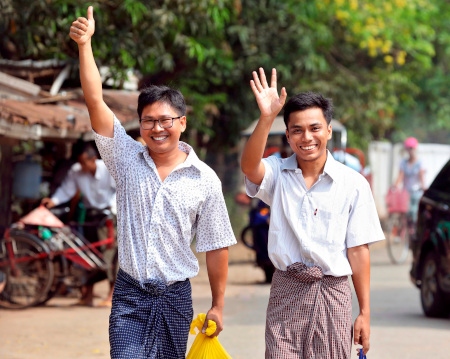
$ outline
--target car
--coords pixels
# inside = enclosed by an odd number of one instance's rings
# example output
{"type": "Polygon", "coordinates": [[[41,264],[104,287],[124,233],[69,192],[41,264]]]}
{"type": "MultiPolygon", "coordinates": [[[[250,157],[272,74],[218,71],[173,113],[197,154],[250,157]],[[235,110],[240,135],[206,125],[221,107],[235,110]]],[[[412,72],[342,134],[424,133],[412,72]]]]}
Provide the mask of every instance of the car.
{"type": "Polygon", "coordinates": [[[450,314],[450,159],[437,175],[432,183],[420,199],[416,227],[416,235],[410,244],[412,250],[413,258],[410,274],[413,284],[419,288],[422,307],[426,317],[447,318],[450,314]]]}

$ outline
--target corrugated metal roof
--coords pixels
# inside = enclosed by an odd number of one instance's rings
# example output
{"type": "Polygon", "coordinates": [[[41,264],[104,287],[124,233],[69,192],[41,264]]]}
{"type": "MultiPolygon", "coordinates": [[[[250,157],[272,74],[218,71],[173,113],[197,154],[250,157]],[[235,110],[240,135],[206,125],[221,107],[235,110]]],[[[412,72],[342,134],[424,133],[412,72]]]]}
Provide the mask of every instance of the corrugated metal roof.
{"type": "MultiPolygon", "coordinates": [[[[20,98],[16,96],[12,99],[4,95],[0,99],[0,136],[19,139],[62,138],[80,138],[85,134],[91,132],[90,120],[81,89],[74,89],[65,101],[60,95],[57,102],[41,104],[37,103],[41,98],[20,98]]],[[[139,91],[104,90],[104,100],[124,125],[129,129],[140,127],[136,110],[139,91]]]]}
{"type": "Polygon", "coordinates": [[[67,60],[52,59],[42,60],[38,61],[29,59],[17,61],[17,60],[0,59],[0,66],[3,68],[9,67],[14,68],[22,68],[26,69],[39,68],[52,68],[57,67],[62,68],[67,64],[67,60]]]}

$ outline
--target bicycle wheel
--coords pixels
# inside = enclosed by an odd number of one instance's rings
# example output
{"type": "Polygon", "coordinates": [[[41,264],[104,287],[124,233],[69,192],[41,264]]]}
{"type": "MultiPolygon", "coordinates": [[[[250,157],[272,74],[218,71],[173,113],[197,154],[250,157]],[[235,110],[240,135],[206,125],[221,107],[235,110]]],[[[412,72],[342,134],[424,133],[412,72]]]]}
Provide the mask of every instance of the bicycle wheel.
{"type": "Polygon", "coordinates": [[[387,243],[388,253],[392,263],[396,264],[400,264],[404,263],[407,258],[409,250],[409,243],[408,228],[405,214],[401,213],[391,213],[388,221],[387,236],[387,243]]]}
{"type": "Polygon", "coordinates": [[[9,245],[4,238],[0,243],[0,270],[4,272],[6,276],[6,285],[4,289],[0,294],[0,307],[12,309],[21,309],[40,304],[47,297],[47,293],[54,279],[54,269],[52,261],[49,256],[49,250],[43,242],[38,238],[24,231],[12,231],[10,235],[11,243],[11,248],[14,255],[13,261],[9,261],[8,248],[9,245]]]}
{"type": "Polygon", "coordinates": [[[248,225],[241,231],[241,240],[246,247],[250,249],[255,250],[255,246],[253,237],[253,233],[252,226],[248,225]]]}

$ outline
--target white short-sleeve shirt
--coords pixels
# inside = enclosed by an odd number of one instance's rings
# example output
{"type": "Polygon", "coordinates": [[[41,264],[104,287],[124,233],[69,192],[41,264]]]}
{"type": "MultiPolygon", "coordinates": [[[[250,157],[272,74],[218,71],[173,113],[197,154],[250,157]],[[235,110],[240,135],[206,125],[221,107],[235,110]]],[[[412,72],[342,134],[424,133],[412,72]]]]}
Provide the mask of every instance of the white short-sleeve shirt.
{"type": "Polygon", "coordinates": [[[347,248],[378,241],[384,238],[370,186],[366,179],[356,171],[340,163],[328,152],[324,171],[314,185],[307,189],[301,170],[298,166],[295,154],[285,159],[280,159],[273,156],[263,159],[265,167],[265,175],[260,187],[246,179],[247,195],[261,199],[271,207],[268,250],[270,257],[276,268],[284,271],[291,263],[302,262],[308,266],[317,265],[321,267],[325,275],[342,276],[351,275],[352,271],[347,256],[347,248]]]}
{"type": "Polygon", "coordinates": [[[188,154],[185,162],[176,167],[162,183],[147,147],[128,136],[118,119],[114,117],[114,138],[104,137],[94,132],[95,140],[102,158],[116,182],[117,192],[117,233],[120,268],[141,282],[151,279],[159,279],[168,284],[197,276],[199,269],[198,261],[189,246],[196,237],[196,251],[203,252],[227,247],[236,243],[223,196],[221,183],[214,171],[197,157],[192,147],[180,141],[179,148],[188,154]]]}
{"type": "Polygon", "coordinates": [[[86,208],[101,209],[110,208],[115,210],[116,194],[116,187],[114,179],[111,176],[105,164],[101,159],[96,159],[96,171],[94,175],[88,172],[83,171],[80,163],[75,163],[68,172],[66,177],[59,188],[58,187],[55,193],[51,198],[55,205],[67,202],[75,195],[78,190],[82,193],[82,200],[86,208]]]}

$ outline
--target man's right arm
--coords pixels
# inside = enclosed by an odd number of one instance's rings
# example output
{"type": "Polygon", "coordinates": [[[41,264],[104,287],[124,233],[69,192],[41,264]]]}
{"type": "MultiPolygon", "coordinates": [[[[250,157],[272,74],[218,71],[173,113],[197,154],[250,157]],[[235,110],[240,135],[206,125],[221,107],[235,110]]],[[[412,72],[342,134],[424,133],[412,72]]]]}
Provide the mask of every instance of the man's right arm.
{"type": "Polygon", "coordinates": [[[81,17],[74,21],[70,29],[70,37],[78,44],[80,67],[80,80],[91,122],[91,125],[95,132],[105,137],[113,137],[114,133],[113,120],[113,113],[104,101],[103,98],[101,77],[94,58],[91,43],[91,39],[95,31],[95,21],[93,15],[93,7],[89,6],[87,12],[87,18],[81,17]]]}
{"type": "Polygon", "coordinates": [[[259,185],[263,180],[265,172],[265,168],[262,162],[263,155],[269,133],[274,120],[282,108],[286,99],[287,95],[285,88],[281,88],[281,96],[278,96],[276,70],[272,69],[270,88],[267,82],[264,70],[260,67],[258,75],[254,70],[253,79],[250,83],[253,92],[257,101],[261,114],[257,125],[255,129],[246,144],[244,148],[241,160],[241,169],[248,179],[253,183],[259,185]]]}
{"type": "Polygon", "coordinates": [[[40,203],[48,208],[51,208],[60,204],[68,201],[75,196],[78,190],[78,187],[75,180],[74,175],[75,177],[73,170],[71,169],[65,178],[60,186],[56,190],[54,194],[51,198],[43,198],[40,203]]]}

